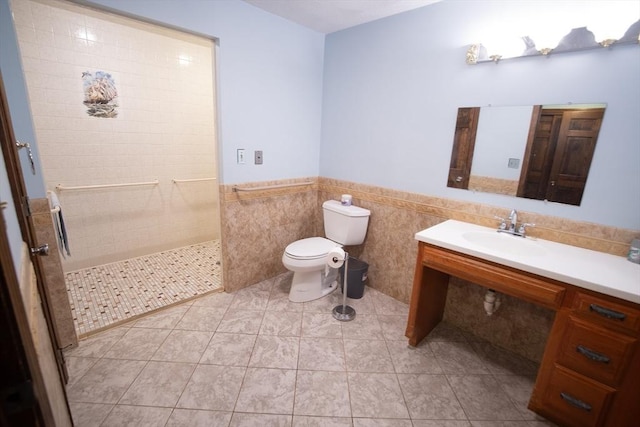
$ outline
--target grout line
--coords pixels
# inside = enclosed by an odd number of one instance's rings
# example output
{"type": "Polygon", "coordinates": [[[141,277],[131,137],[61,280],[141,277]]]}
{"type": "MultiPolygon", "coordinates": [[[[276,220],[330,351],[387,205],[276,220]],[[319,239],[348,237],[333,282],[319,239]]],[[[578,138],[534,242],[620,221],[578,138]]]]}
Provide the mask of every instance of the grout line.
{"type": "MultiPolygon", "coordinates": [[[[353,373],[366,376],[369,372],[350,371],[347,362],[347,349],[345,345],[345,340],[359,340],[353,336],[347,337],[346,338],[342,327],[344,323],[331,318],[331,322],[337,322],[341,325],[340,332],[340,338],[326,337],[305,337],[312,340],[325,340],[334,339],[339,340],[342,344],[342,355],[345,365],[343,371],[329,371],[314,369],[300,369],[300,344],[304,338],[302,324],[305,311],[300,312],[296,311],[294,312],[300,314],[300,330],[298,335],[296,336],[298,344],[298,353],[295,370],[293,405],[291,414],[280,414],[287,416],[291,422],[296,415],[295,410],[296,399],[300,397],[297,389],[299,372],[303,371],[318,372],[316,371],[329,372],[333,374],[342,373],[346,378],[347,393],[349,400],[349,404],[350,416],[344,418],[350,419],[352,423],[354,419],[363,417],[354,417],[353,412],[353,406],[354,402],[348,374],[353,373]]],[[[384,333],[380,321],[380,316],[398,316],[395,305],[390,304],[384,297],[376,295],[372,290],[370,295],[373,312],[369,314],[365,312],[362,316],[371,316],[371,319],[375,318],[382,334],[380,339],[384,344],[388,356],[392,359],[392,355],[389,349],[389,343],[400,340],[394,340],[395,334],[389,335],[389,339],[384,333]]],[[[256,350],[257,342],[261,330],[264,324],[268,306],[268,301],[266,305],[263,309],[249,311],[259,311],[263,314],[256,334],[249,334],[255,337],[253,344],[249,353],[249,358],[246,365],[242,366],[234,365],[244,369],[244,373],[240,382],[237,395],[233,404],[233,409],[229,411],[211,410],[200,409],[203,411],[230,413],[230,421],[235,414],[241,414],[241,412],[236,411],[237,406],[242,389],[245,384],[246,377],[250,366],[251,357],[256,350]]],[[[213,331],[209,331],[211,335],[200,356],[198,362],[188,362],[188,364],[194,365],[189,377],[181,391],[176,403],[171,407],[172,413],[177,409],[177,405],[184,393],[195,372],[201,364],[202,357],[211,343],[222,320],[216,326],[213,331]]],[[[379,372],[380,369],[373,370],[373,373],[377,373],[385,375],[393,375],[398,385],[401,395],[400,395],[405,406],[410,420],[411,416],[405,392],[400,384],[399,374],[392,360],[393,372],[379,372]]],[[[115,406],[117,406],[136,381],[153,360],[153,354],[150,359],[145,361],[145,365],[139,372],[115,405],[111,409],[105,418],[107,418],[115,406]]],[[[223,299],[224,305],[215,304],[214,308],[225,309],[222,318],[228,313],[234,310],[233,306],[237,293],[230,300],[223,299]]],[[[179,319],[177,322],[172,322],[167,328],[160,328],[169,331],[169,333],[156,349],[153,353],[155,355],[166,341],[173,331],[178,330],[179,319]]],[[[439,376],[444,376],[450,389],[451,389],[456,399],[468,423],[469,417],[449,381],[449,374],[443,373],[439,376]]],[[[487,366],[480,354],[483,350],[477,348],[470,343],[467,337],[463,337],[471,352],[479,356],[483,365],[487,366]]],[[[281,292],[272,284],[267,300],[270,300],[281,292]]],[[[516,403],[510,397],[509,402],[515,409],[517,414],[521,416],[520,420],[526,421],[522,415],[516,403]]],[[[501,391],[505,393],[500,382],[495,378],[497,374],[488,369],[488,374],[496,381],[501,391]]],[[[313,311],[306,311],[312,315],[326,312],[323,310],[318,312],[316,306],[306,305],[307,309],[313,307],[313,311]]],[[[431,356],[435,359],[436,363],[440,366],[440,361],[431,347],[431,343],[428,343],[431,356]]],[[[287,370],[287,368],[262,367],[253,367],[257,369],[272,369],[280,371],[287,370]]],[[[124,334],[112,342],[110,348],[113,348],[124,336],[124,334]]],[[[328,416],[310,416],[319,420],[328,419],[328,416]]],[[[155,361],[165,363],[184,363],[186,362],[166,361],[155,361]]],[[[442,337],[442,341],[448,342],[450,337],[447,335],[442,337]]],[[[243,412],[242,414],[246,414],[260,416],[261,414],[249,412],[243,412]]],[[[106,359],[103,352],[97,359],[106,359]]],[[[282,337],[277,335],[262,335],[266,337],[282,337]]],[[[411,374],[410,372],[406,375],[424,375],[421,373],[411,374]]],[[[139,406],[156,407],[152,405],[132,405],[139,406]]],[[[186,311],[179,318],[184,318],[186,311]]],[[[377,338],[369,338],[368,341],[374,340],[377,338]]],[[[277,312],[289,311],[287,310],[278,310],[277,312]]],[[[246,302],[245,298],[244,294],[242,301],[246,302]]],[[[227,332],[230,333],[243,333],[241,332],[227,332]]],[[[188,310],[195,305],[191,305],[187,310],[188,310]]],[[[333,304],[327,304],[327,306],[333,306],[333,304]]],[[[227,365],[215,365],[224,367],[227,365]]],[[[426,375],[436,375],[434,374],[423,374],[426,375]]],[[[358,305],[356,301],[353,305],[358,305]]],[[[274,415],[272,414],[262,414],[265,415],[274,415]]]]}
{"type": "Polygon", "coordinates": [[[82,338],[101,330],[139,317],[149,312],[196,298],[201,295],[222,289],[222,279],[221,266],[212,260],[220,259],[220,240],[212,241],[86,269],[65,274],[66,284],[77,334],[82,338]]]}

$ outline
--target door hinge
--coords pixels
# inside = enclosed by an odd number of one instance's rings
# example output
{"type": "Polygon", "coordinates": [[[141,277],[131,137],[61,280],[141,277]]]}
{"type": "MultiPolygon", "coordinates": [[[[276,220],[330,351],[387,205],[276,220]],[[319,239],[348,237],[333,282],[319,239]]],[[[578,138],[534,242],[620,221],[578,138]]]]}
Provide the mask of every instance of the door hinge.
{"type": "Polygon", "coordinates": [[[5,388],[0,391],[1,403],[6,414],[16,413],[28,408],[34,407],[36,403],[34,393],[32,382],[30,380],[5,388]]]}

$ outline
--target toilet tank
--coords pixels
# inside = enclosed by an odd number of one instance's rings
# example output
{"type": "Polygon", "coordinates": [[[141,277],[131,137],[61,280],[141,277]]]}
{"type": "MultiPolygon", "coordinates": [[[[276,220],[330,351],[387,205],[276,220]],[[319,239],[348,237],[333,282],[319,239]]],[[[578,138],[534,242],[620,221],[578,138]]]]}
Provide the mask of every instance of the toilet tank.
{"type": "Polygon", "coordinates": [[[331,200],[323,202],[323,211],[325,235],[328,239],[346,246],[351,245],[358,245],[363,243],[365,238],[370,214],[370,210],[355,206],[344,206],[338,201],[331,200]]]}

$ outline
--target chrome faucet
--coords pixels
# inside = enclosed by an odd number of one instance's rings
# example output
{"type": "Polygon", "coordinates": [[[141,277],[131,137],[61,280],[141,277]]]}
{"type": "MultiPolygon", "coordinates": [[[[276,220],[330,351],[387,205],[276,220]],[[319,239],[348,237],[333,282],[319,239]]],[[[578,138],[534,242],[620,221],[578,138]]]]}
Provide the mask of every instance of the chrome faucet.
{"type": "Polygon", "coordinates": [[[518,214],[516,210],[512,209],[507,219],[502,218],[497,216],[494,217],[501,221],[497,231],[510,234],[516,236],[522,237],[526,237],[526,227],[532,227],[536,224],[528,223],[523,223],[518,226],[518,214]],[[509,225],[507,225],[507,221],[509,221],[509,225]]]}
{"type": "Polygon", "coordinates": [[[513,208],[509,215],[508,220],[509,218],[510,224],[508,230],[512,233],[516,231],[517,223],[517,216],[518,218],[517,211],[513,208]]]}

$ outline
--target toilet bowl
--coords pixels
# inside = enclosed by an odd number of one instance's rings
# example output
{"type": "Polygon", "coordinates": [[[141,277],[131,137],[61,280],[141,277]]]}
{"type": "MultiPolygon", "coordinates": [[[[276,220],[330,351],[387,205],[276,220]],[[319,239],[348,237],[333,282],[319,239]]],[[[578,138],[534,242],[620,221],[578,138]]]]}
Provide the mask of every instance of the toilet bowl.
{"type": "Polygon", "coordinates": [[[294,272],[289,298],[293,302],[304,302],[314,300],[327,295],[337,289],[337,269],[332,269],[327,266],[327,257],[329,252],[340,245],[328,239],[320,237],[311,237],[294,242],[287,246],[282,258],[283,265],[289,270],[294,272]]]}
{"type": "Polygon", "coordinates": [[[295,302],[306,302],[321,298],[333,292],[337,287],[338,269],[330,268],[327,264],[327,258],[330,251],[337,247],[361,244],[364,240],[366,233],[370,211],[356,206],[342,206],[340,202],[332,200],[324,202],[323,207],[325,233],[328,238],[320,237],[311,237],[295,241],[287,246],[282,257],[283,265],[294,274],[288,300],[295,302]]]}

